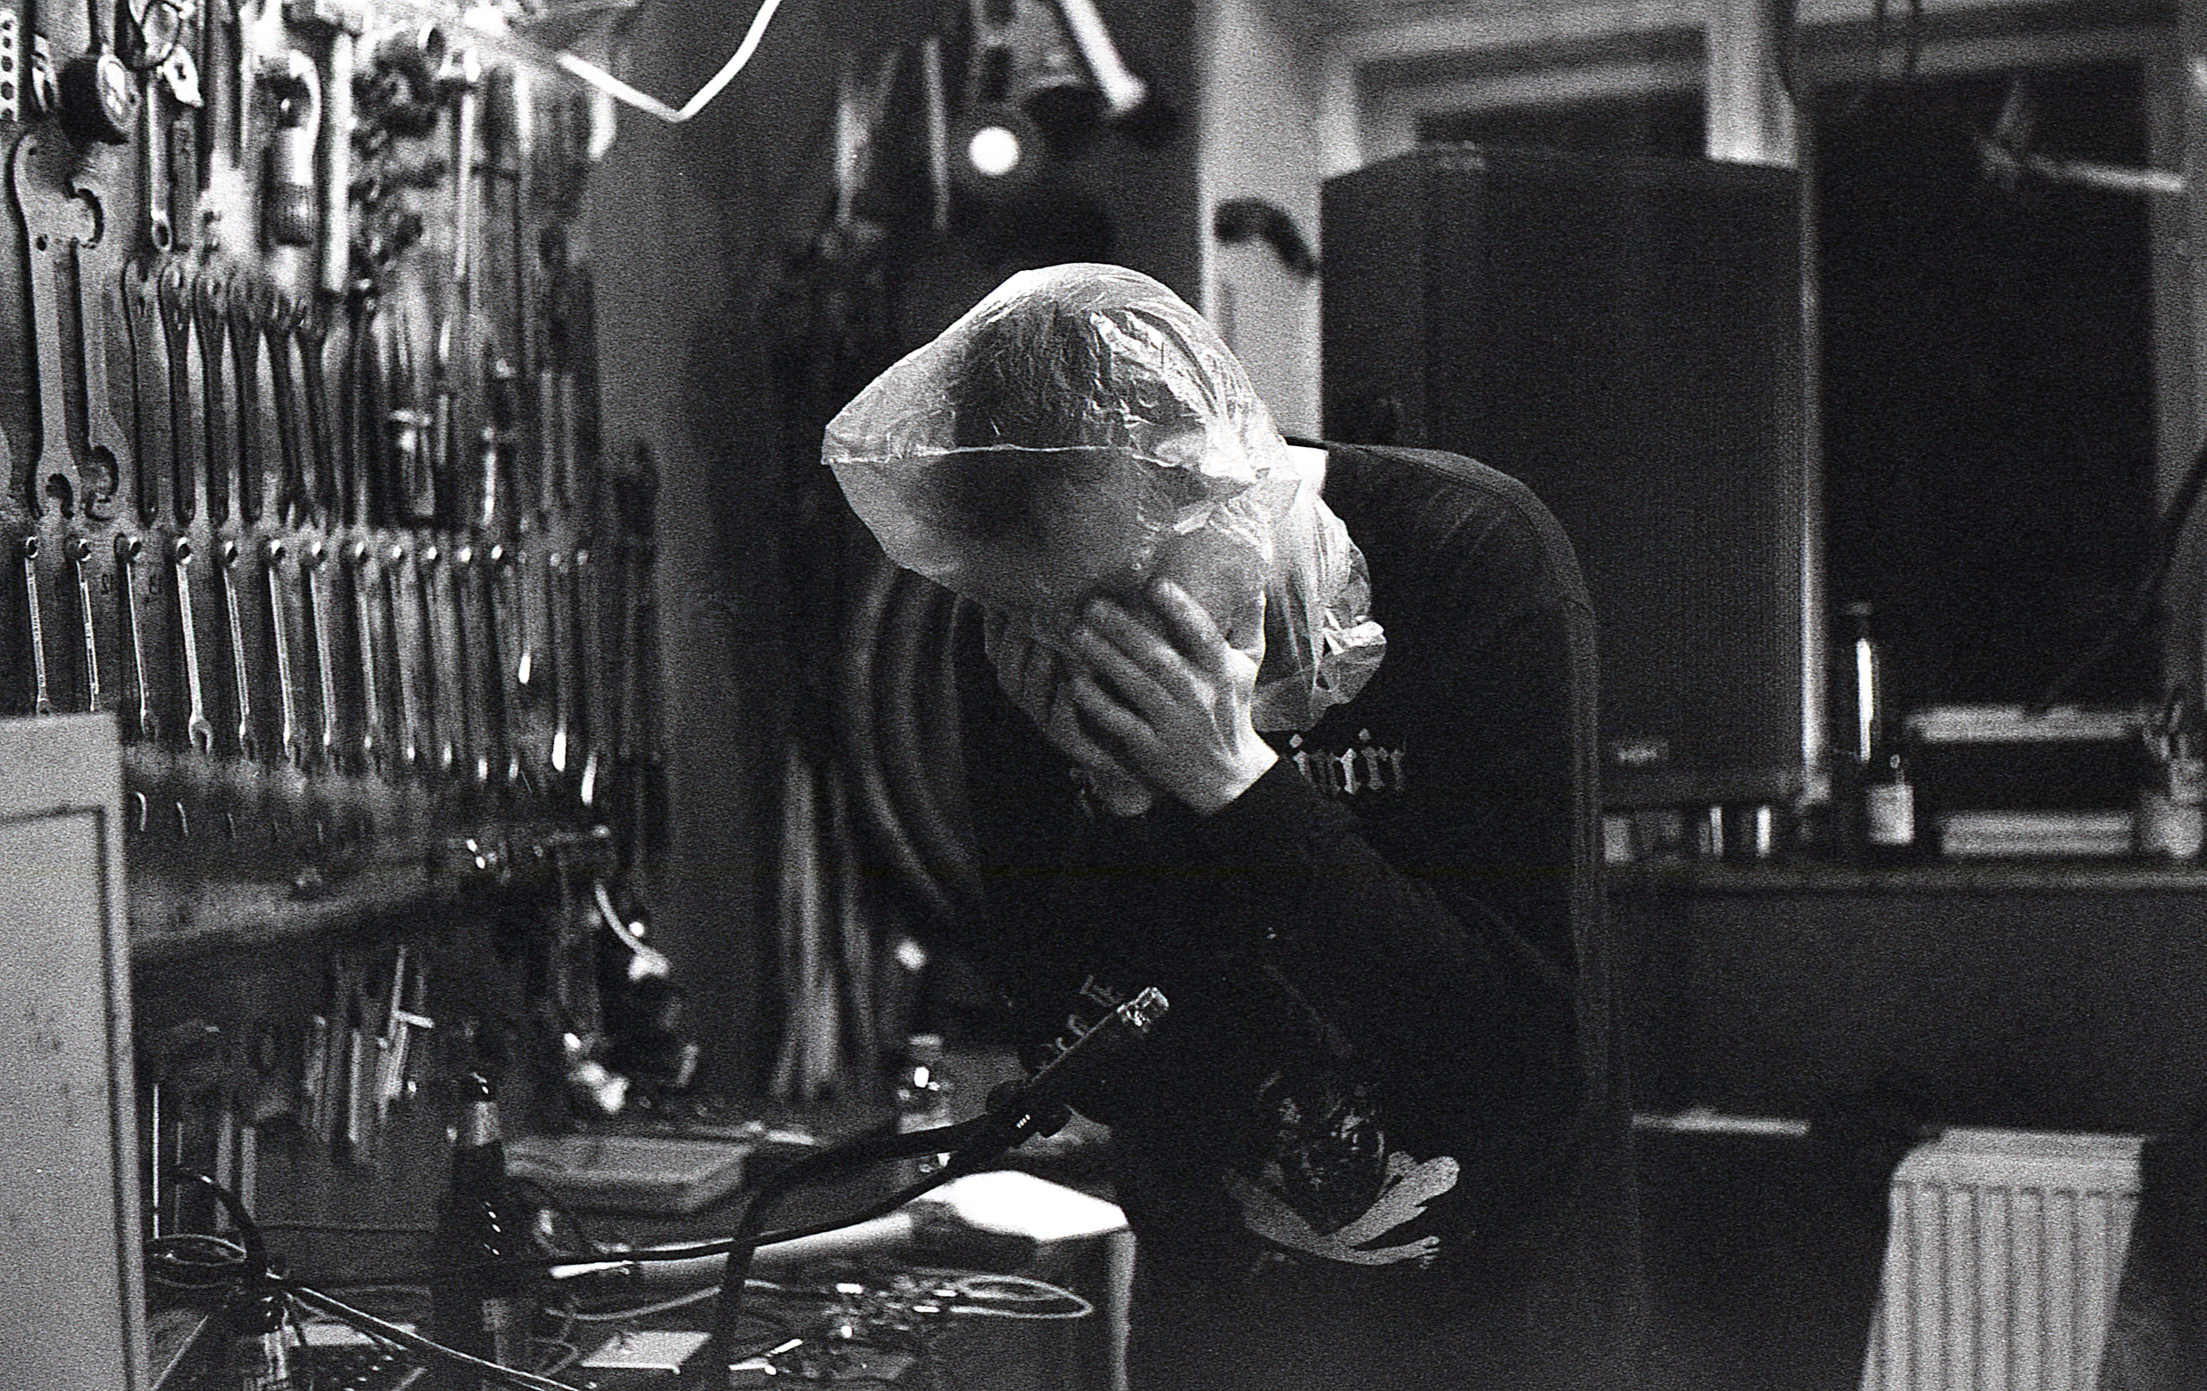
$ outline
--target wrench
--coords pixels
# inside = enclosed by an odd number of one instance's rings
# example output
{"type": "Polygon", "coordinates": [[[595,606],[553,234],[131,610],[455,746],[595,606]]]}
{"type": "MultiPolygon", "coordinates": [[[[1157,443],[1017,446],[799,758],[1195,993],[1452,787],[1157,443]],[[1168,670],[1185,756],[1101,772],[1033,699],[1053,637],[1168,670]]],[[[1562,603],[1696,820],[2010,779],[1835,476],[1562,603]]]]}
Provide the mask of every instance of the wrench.
{"type": "Polygon", "coordinates": [[[383,700],[374,597],[381,583],[372,572],[373,559],[367,543],[356,539],[347,546],[346,559],[350,572],[356,620],[361,687],[361,724],[357,746],[361,768],[380,773],[383,769],[383,700]]]}
{"type": "Polygon", "coordinates": [[[456,629],[457,613],[448,570],[439,547],[430,544],[417,555],[417,565],[421,572],[418,588],[423,608],[428,655],[429,697],[434,703],[434,761],[437,771],[448,776],[460,774],[464,764],[472,764],[472,745],[464,689],[464,658],[456,629]]]}
{"type": "Polygon", "coordinates": [[[117,535],[115,544],[118,572],[123,593],[122,615],[130,650],[131,674],[137,697],[137,734],[142,741],[153,742],[159,738],[159,724],[147,675],[143,623],[138,604],[136,565],[145,550],[142,540],[136,536],[117,535]]]}
{"type": "Polygon", "coordinates": [[[27,535],[21,541],[20,556],[25,591],[29,641],[34,681],[33,715],[46,716],[56,713],[51,694],[43,630],[42,603],[38,560],[42,545],[36,535],[27,535]]]}
{"type": "MultiPolygon", "coordinates": [[[[198,481],[202,474],[196,453],[202,439],[193,419],[191,382],[193,317],[186,269],[180,260],[170,259],[162,267],[156,291],[166,355],[165,365],[169,400],[171,467],[171,503],[177,525],[188,527],[197,515],[198,481]]],[[[226,519],[228,506],[225,498],[222,519],[226,519]]]]}
{"type": "MultiPolygon", "coordinates": [[[[291,525],[300,525],[306,519],[307,503],[300,444],[295,375],[292,369],[291,337],[300,316],[296,300],[265,281],[255,286],[252,312],[245,316],[246,332],[251,335],[252,321],[258,319],[259,335],[248,336],[248,356],[257,357],[260,338],[265,338],[270,362],[271,385],[281,461],[281,480],[277,502],[277,513],[291,525]]],[[[241,370],[241,393],[250,390],[258,402],[257,370],[249,375],[241,370]]],[[[237,344],[240,321],[234,308],[232,322],[234,352],[237,344]]],[[[313,518],[319,526],[326,518],[313,518]]],[[[259,432],[248,431],[257,439],[259,432]]]]}
{"type": "Polygon", "coordinates": [[[137,429],[135,444],[138,522],[150,528],[160,516],[160,479],[156,460],[168,453],[167,440],[156,435],[164,427],[160,405],[166,389],[159,334],[159,310],[157,300],[157,273],[145,259],[133,259],[123,270],[119,294],[130,339],[133,368],[133,414],[137,429]]]}
{"type": "MultiPolygon", "coordinates": [[[[306,451],[315,475],[316,508],[323,525],[333,525],[342,508],[350,513],[351,483],[345,466],[347,454],[343,431],[332,429],[331,408],[325,372],[325,346],[331,327],[325,308],[316,304],[299,304],[293,327],[301,364],[301,382],[305,395],[306,451]]],[[[343,521],[352,525],[358,518],[346,514],[343,521]]]]}
{"type": "Polygon", "coordinates": [[[327,549],[320,540],[309,543],[303,560],[307,601],[311,610],[311,627],[317,665],[317,689],[320,701],[319,752],[322,767],[333,769],[338,766],[338,705],[335,681],[335,654],[330,634],[330,602],[328,588],[327,549]]]}
{"type": "Polygon", "coordinates": [[[188,708],[186,727],[189,745],[204,754],[211,754],[214,747],[214,729],[207,715],[199,663],[197,629],[189,571],[194,552],[190,539],[179,537],[174,541],[173,570],[176,593],[177,615],[184,654],[184,670],[188,708]]]}
{"type": "Polygon", "coordinates": [[[519,676],[534,666],[526,616],[518,589],[518,561],[501,546],[493,544],[487,553],[488,621],[484,626],[485,655],[497,672],[495,691],[501,708],[496,722],[501,744],[498,769],[506,786],[533,792],[538,782],[523,753],[522,700],[525,688],[519,676]]]}
{"type": "MultiPolygon", "coordinates": [[[[266,407],[261,393],[260,362],[262,335],[253,295],[242,281],[229,282],[219,300],[228,336],[231,381],[235,391],[234,436],[239,466],[239,511],[248,523],[258,522],[268,499],[261,447],[266,407]]],[[[278,412],[279,423],[288,418],[288,411],[278,412]]]]}
{"type": "Polygon", "coordinates": [[[91,542],[81,537],[70,539],[65,549],[73,571],[80,617],[83,625],[83,654],[85,674],[85,708],[87,712],[98,712],[104,708],[100,678],[96,616],[91,599],[90,569],[91,542]]]}
{"type": "Polygon", "coordinates": [[[72,251],[83,378],[87,455],[103,476],[102,485],[86,502],[86,514],[100,520],[111,519],[115,494],[125,473],[135,477],[139,467],[129,432],[124,430],[114,412],[113,385],[108,366],[109,333],[113,317],[108,287],[115,273],[110,263],[117,243],[106,234],[106,210],[87,187],[77,190],[93,210],[98,234],[94,240],[74,242],[72,251]]]}
{"type": "MultiPolygon", "coordinates": [[[[11,157],[11,192],[27,233],[26,252],[31,319],[34,326],[39,403],[34,492],[54,491],[66,513],[73,510],[73,499],[90,495],[70,448],[65,374],[68,358],[62,328],[59,279],[55,262],[67,246],[97,237],[97,207],[72,179],[62,193],[39,166],[46,157],[47,135],[35,129],[18,140],[11,157]]],[[[35,495],[32,510],[40,508],[35,495]]]]}
{"type": "Polygon", "coordinates": [[[259,749],[250,675],[251,665],[246,647],[240,595],[242,588],[238,569],[243,553],[235,540],[225,540],[221,545],[218,577],[222,586],[228,637],[232,659],[236,712],[235,745],[238,756],[245,761],[259,761],[259,749]]]}
{"type": "Polygon", "coordinates": [[[241,470],[236,495],[230,491],[234,443],[250,422],[232,420],[224,373],[224,351],[233,285],[214,271],[212,262],[204,262],[191,284],[191,311],[195,327],[204,440],[202,457],[211,519],[218,525],[229,519],[232,496],[237,500],[239,513],[249,525],[259,519],[258,474],[241,470]]]}
{"type": "Polygon", "coordinates": [[[263,544],[270,619],[276,657],[278,685],[279,739],[283,755],[295,768],[305,770],[309,760],[309,741],[301,725],[295,693],[295,670],[292,658],[289,617],[283,595],[282,571],[286,548],[281,541],[270,539],[263,544]]]}
{"type": "Polygon", "coordinates": [[[549,622],[552,677],[549,686],[553,701],[553,720],[548,760],[556,778],[563,782],[569,777],[572,758],[572,721],[578,695],[576,688],[578,673],[573,641],[575,613],[573,576],[566,553],[555,549],[545,557],[546,603],[549,622]]]}
{"type": "Polygon", "coordinates": [[[491,693],[496,660],[479,604],[478,584],[482,558],[471,544],[463,543],[454,549],[448,569],[447,594],[451,613],[457,617],[457,654],[467,739],[465,767],[472,787],[485,788],[505,771],[499,749],[501,738],[491,693]],[[486,681],[486,666],[493,672],[486,681]]]}
{"type": "Polygon", "coordinates": [[[144,73],[138,117],[139,173],[143,203],[141,225],[144,248],[153,253],[166,253],[174,244],[174,233],[170,217],[169,174],[164,164],[167,137],[162,117],[161,78],[158,72],[144,73]]]}
{"type": "Polygon", "coordinates": [[[398,657],[400,759],[404,768],[418,768],[435,732],[424,728],[428,717],[423,686],[427,678],[423,654],[424,635],[419,625],[424,611],[418,576],[406,550],[394,544],[386,553],[383,574],[386,605],[390,613],[393,645],[398,657]]]}
{"type": "Polygon", "coordinates": [[[584,756],[578,796],[584,809],[596,811],[606,775],[604,741],[610,731],[611,714],[603,641],[600,587],[591,551],[578,547],[573,557],[573,579],[577,595],[577,652],[584,692],[583,723],[584,756]]]}

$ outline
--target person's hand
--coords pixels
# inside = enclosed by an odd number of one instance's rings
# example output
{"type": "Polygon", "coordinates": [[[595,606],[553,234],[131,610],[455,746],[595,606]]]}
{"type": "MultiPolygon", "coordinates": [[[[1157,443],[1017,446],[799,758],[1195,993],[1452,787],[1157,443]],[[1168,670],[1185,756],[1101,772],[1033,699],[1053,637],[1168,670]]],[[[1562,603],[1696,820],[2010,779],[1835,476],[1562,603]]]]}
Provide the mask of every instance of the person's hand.
{"type": "Polygon", "coordinates": [[[999,687],[1060,752],[1073,760],[1085,773],[1091,794],[1114,816],[1134,816],[1149,811],[1156,797],[1120,760],[1083,730],[1073,705],[1059,698],[1066,664],[1053,651],[1036,641],[1030,621],[991,611],[984,620],[984,650],[994,669],[999,687]]]}
{"type": "Polygon", "coordinates": [[[1143,590],[1144,603],[1135,608],[1102,595],[1089,601],[1071,635],[1072,646],[1088,666],[1064,677],[1061,704],[1072,704],[1086,728],[1119,753],[1142,781],[1207,816],[1231,803],[1277,762],[1277,754],[1256,732],[1251,719],[1252,695],[1262,654],[1263,594],[1259,588],[1224,633],[1209,611],[1172,579],[1155,579],[1143,590]]]}

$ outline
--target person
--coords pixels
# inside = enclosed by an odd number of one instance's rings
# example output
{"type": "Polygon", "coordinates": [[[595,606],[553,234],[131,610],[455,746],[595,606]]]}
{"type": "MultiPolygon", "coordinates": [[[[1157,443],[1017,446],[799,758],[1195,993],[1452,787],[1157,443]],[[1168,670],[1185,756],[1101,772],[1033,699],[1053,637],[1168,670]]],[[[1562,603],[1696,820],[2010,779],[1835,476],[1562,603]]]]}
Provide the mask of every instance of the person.
{"type": "MultiPolygon", "coordinates": [[[[1129,1360],[1133,1388],[1628,1387],[1635,1383],[1641,1312],[1622,1078],[1612,1062],[1592,810],[1592,614],[1567,540],[1525,487],[1459,455],[1280,441],[1232,355],[1166,287],[1118,268],[1074,265],[1018,277],[944,336],[960,344],[932,386],[862,395],[830,431],[827,454],[858,511],[899,561],[917,560],[984,610],[960,663],[967,801],[982,908],[943,929],[1038,1041],[1153,985],[1171,1002],[1153,1037],[1077,1104],[1110,1127],[1113,1186],[1138,1243],[1129,1360]],[[921,446],[900,400],[951,417],[921,446]]],[[[883,380],[926,378],[908,359],[883,380]]]]}

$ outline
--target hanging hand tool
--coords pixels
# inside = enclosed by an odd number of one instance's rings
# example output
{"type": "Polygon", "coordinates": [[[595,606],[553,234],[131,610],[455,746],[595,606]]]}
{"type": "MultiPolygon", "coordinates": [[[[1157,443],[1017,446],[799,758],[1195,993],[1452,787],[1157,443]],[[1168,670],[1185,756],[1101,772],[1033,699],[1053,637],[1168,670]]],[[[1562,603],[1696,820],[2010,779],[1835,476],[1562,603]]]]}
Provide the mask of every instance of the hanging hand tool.
{"type": "MultiPolygon", "coordinates": [[[[197,516],[200,469],[199,454],[205,442],[193,414],[193,359],[191,348],[195,318],[189,273],[182,261],[170,259],[161,268],[157,290],[157,300],[166,353],[166,373],[169,403],[171,478],[171,504],[176,525],[187,528],[197,516]]],[[[227,519],[227,495],[222,500],[222,514],[216,521],[227,519]]],[[[198,393],[203,401],[207,392],[198,393]]]]}
{"type": "Polygon", "coordinates": [[[92,542],[81,537],[72,537],[67,543],[65,549],[74,580],[78,612],[82,627],[82,654],[84,666],[84,710],[95,713],[105,708],[102,695],[97,637],[97,616],[91,600],[91,566],[92,542]]]}
{"type": "MultiPolygon", "coordinates": [[[[259,523],[270,500],[264,455],[264,425],[271,415],[262,392],[260,370],[262,331],[254,294],[262,288],[257,281],[251,290],[243,279],[216,281],[204,276],[201,283],[210,289],[227,337],[231,382],[234,388],[234,439],[238,469],[238,511],[247,524],[259,523]]],[[[289,422],[289,409],[280,405],[274,413],[280,427],[289,422]]],[[[279,482],[275,500],[278,510],[284,503],[285,479],[279,482]]],[[[228,458],[214,453],[210,439],[210,458],[228,458]]],[[[279,509],[277,516],[288,523],[279,509]]]]}
{"type": "Polygon", "coordinates": [[[438,772],[450,778],[473,771],[473,744],[469,727],[462,640],[457,632],[458,616],[449,567],[440,548],[430,544],[416,556],[420,574],[419,586],[428,648],[429,697],[433,703],[434,765],[438,772]]]}
{"type": "Polygon", "coordinates": [[[484,353],[483,382],[485,417],[477,439],[476,454],[480,485],[479,506],[473,524],[490,536],[511,536],[514,532],[514,513],[524,509],[509,506],[509,499],[519,501],[519,492],[511,472],[517,408],[516,372],[511,361],[486,344],[484,353]]]}
{"type": "Polygon", "coordinates": [[[447,519],[458,516],[457,474],[467,442],[476,438],[471,413],[473,394],[462,375],[475,371],[476,289],[473,279],[476,193],[475,180],[482,73],[479,53],[471,46],[450,52],[438,86],[449,102],[452,127],[452,169],[450,263],[444,298],[433,339],[432,376],[435,384],[430,468],[436,479],[439,515],[447,519]]]}
{"type": "Polygon", "coordinates": [[[158,273],[150,262],[142,258],[131,261],[124,269],[119,291],[131,344],[133,368],[133,417],[136,423],[135,449],[138,521],[143,526],[152,526],[160,516],[161,479],[159,461],[172,456],[164,411],[167,383],[160,332],[157,280],[158,273]]]}
{"type": "Polygon", "coordinates": [[[56,712],[50,686],[46,652],[44,644],[40,565],[41,543],[37,535],[26,535],[20,542],[19,552],[26,606],[28,646],[33,678],[31,714],[48,717],[56,712]]]}
{"type": "Polygon", "coordinates": [[[179,44],[158,69],[169,103],[177,108],[161,138],[165,139],[168,186],[166,198],[174,248],[187,249],[199,241],[199,205],[204,169],[199,138],[200,114],[206,100],[201,88],[200,70],[189,49],[179,44]]]}
{"type": "Polygon", "coordinates": [[[79,137],[107,144],[127,143],[140,97],[131,72],[118,53],[109,30],[107,5],[113,0],[86,0],[90,50],[64,64],[59,75],[58,87],[65,124],[79,137]]]}
{"type": "Polygon", "coordinates": [[[272,537],[262,544],[272,645],[275,656],[281,757],[295,769],[304,770],[310,762],[310,741],[302,725],[297,698],[296,668],[291,645],[291,626],[283,576],[288,547],[272,537]]]}
{"type": "Polygon", "coordinates": [[[550,688],[553,705],[551,731],[547,759],[556,781],[564,787],[575,774],[574,721],[580,695],[578,661],[574,642],[575,608],[574,587],[568,556],[564,551],[553,550],[545,558],[545,586],[552,661],[550,688]]]}
{"type": "Polygon", "coordinates": [[[322,79],[320,158],[317,182],[320,200],[318,286],[324,297],[334,300],[348,292],[351,276],[350,190],[352,183],[351,162],[355,122],[354,91],[357,40],[366,28],[365,5],[339,0],[289,0],[285,12],[293,26],[322,33],[326,39],[326,65],[322,79]]]}
{"type": "Polygon", "coordinates": [[[252,690],[252,670],[255,665],[248,650],[241,595],[246,582],[239,570],[245,557],[237,540],[224,539],[219,547],[217,581],[221,585],[229,648],[232,660],[232,681],[236,719],[234,731],[234,752],[242,761],[259,762],[260,749],[252,690]]]}
{"type": "MultiPolygon", "coordinates": [[[[233,465],[243,463],[236,471],[238,511],[248,525],[261,517],[261,482],[258,461],[257,403],[246,390],[240,373],[232,373],[238,387],[237,412],[233,415],[233,401],[225,382],[224,343],[233,337],[228,330],[236,287],[229,277],[216,271],[210,262],[194,278],[191,304],[198,351],[204,433],[203,459],[210,517],[218,526],[229,518],[233,465]]],[[[236,343],[230,343],[232,361],[240,360],[236,343]]],[[[257,353],[244,356],[257,363],[257,353]]]]}
{"type": "Polygon", "coordinates": [[[324,543],[318,539],[309,542],[301,563],[317,670],[316,688],[319,700],[317,757],[322,768],[335,771],[339,766],[339,707],[336,688],[336,655],[331,634],[332,615],[329,588],[328,552],[324,543]]]}
{"type": "Polygon", "coordinates": [[[269,247],[312,247],[318,230],[317,201],[318,164],[316,143],[322,132],[322,85],[318,68],[305,54],[289,47],[263,56],[259,76],[275,97],[278,120],[268,139],[261,188],[262,236],[269,247]]]}
{"type": "Polygon", "coordinates": [[[67,146],[36,130],[19,138],[10,161],[11,193],[26,230],[27,284],[34,335],[39,404],[34,474],[37,489],[62,499],[64,513],[74,510],[75,500],[92,492],[69,447],[67,398],[64,378],[70,359],[63,333],[57,260],[73,243],[97,237],[97,213],[87,191],[48,168],[58,145],[60,158],[67,157],[67,146]]]}
{"type": "Polygon", "coordinates": [[[118,584],[122,595],[121,612],[130,659],[131,680],[136,694],[136,732],[139,740],[150,743],[158,741],[160,732],[145,652],[145,633],[139,602],[137,563],[144,553],[144,542],[136,536],[118,535],[115,539],[118,584]]]}
{"type": "Polygon", "coordinates": [[[584,687],[583,724],[584,751],[579,790],[580,805],[593,814],[601,812],[608,772],[606,741],[611,732],[612,722],[599,573],[591,551],[578,547],[573,556],[572,578],[576,588],[578,613],[576,650],[584,687]]]}
{"type": "Polygon", "coordinates": [[[348,544],[345,554],[354,604],[361,697],[357,747],[359,769],[376,775],[385,772],[385,699],[382,684],[382,663],[376,620],[376,596],[382,586],[369,545],[357,538],[348,544]]]}
{"type": "Polygon", "coordinates": [[[395,496],[397,517],[405,521],[430,524],[439,518],[441,480],[437,475],[434,457],[438,422],[434,413],[422,411],[411,321],[402,307],[387,319],[379,313],[369,321],[378,331],[377,375],[387,402],[382,425],[387,452],[386,489],[395,496]]]}
{"type": "Polygon", "coordinates": [[[430,752],[436,732],[430,727],[427,682],[426,634],[423,629],[424,602],[415,568],[406,549],[393,544],[385,553],[383,573],[385,599],[397,662],[399,700],[398,713],[399,739],[397,749],[402,767],[409,770],[418,769],[430,752]]]}
{"type": "Polygon", "coordinates": [[[166,161],[167,133],[163,121],[160,74],[150,71],[144,74],[139,106],[138,167],[140,177],[142,249],[157,253],[167,253],[174,244],[166,161]]]}
{"type": "Polygon", "coordinates": [[[29,98],[29,115],[34,119],[57,115],[61,106],[57,71],[49,36],[34,29],[30,37],[30,60],[28,64],[28,80],[23,86],[29,98]]]}
{"type": "Polygon", "coordinates": [[[89,185],[79,184],[76,190],[92,210],[96,235],[92,240],[72,243],[72,252],[83,389],[86,453],[101,481],[83,502],[87,515],[100,520],[112,519],[115,494],[121,491],[124,477],[136,479],[140,468],[130,436],[114,415],[113,380],[108,367],[109,336],[115,319],[108,291],[117,274],[114,253],[120,249],[120,240],[109,235],[107,211],[89,185]]]}
{"type": "Polygon", "coordinates": [[[207,714],[198,653],[198,637],[193,591],[190,579],[190,563],[195,554],[189,538],[177,537],[173,544],[173,573],[176,595],[176,615],[183,656],[182,662],[187,708],[185,728],[188,746],[203,754],[212,754],[214,746],[214,728],[207,714]]]}
{"type": "MultiPolygon", "coordinates": [[[[304,302],[297,307],[292,332],[301,363],[301,383],[304,394],[305,454],[314,472],[315,512],[322,526],[355,525],[360,519],[351,509],[352,486],[347,463],[352,455],[343,430],[336,428],[326,379],[325,354],[330,325],[327,306],[304,302]]],[[[271,353],[279,351],[272,343],[271,353]]]]}
{"type": "Polygon", "coordinates": [[[485,559],[488,619],[484,626],[485,658],[496,670],[498,749],[496,771],[504,786],[533,796],[540,784],[524,750],[521,672],[533,663],[525,617],[518,602],[515,559],[500,545],[492,544],[485,559]]]}
{"type": "Polygon", "coordinates": [[[458,657],[468,739],[465,766],[471,786],[478,789],[505,784],[507,771],[502,748],[503,734],[495,705],[497,682],[495,645],[491,637],[480,597],[485,557],[473,544],[463,543],[453,548],[448,574],[449,594],[457,619],[458,657]]]}
{"type": "MultiPolygon", "coordinates": [[[[279,456],[279,477],[274,510],[285,526],[300,526],[308,520],[308,501],[292,350],[292,334],[298,318],[297,301],[270,282],[260,279],[250,293],[252,308],[241,315],[234,303],[230,324],[233,357],[255,366],[239,366],[241,399],[251,400],[257,410],[261,405],[257,365],[264,338],[270,367],[270,385],[279,456]]],[[[257,439],[261,431],[241,425],[241,433],[257,439]]],[[[257,447],[246,456],[250,460],[258,456],[257,447]]]]}

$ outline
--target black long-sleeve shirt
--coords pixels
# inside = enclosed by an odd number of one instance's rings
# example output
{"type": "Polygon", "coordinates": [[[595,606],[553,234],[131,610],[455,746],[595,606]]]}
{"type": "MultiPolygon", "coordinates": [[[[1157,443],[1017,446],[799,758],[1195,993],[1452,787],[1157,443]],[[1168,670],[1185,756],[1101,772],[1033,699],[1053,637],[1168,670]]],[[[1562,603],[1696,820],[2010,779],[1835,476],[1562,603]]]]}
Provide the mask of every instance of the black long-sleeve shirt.
{"type": "Polygon", "coordinates": [[[1622,1103],[1607,1066],[1607,977],[1583,970],[1600,939],[1590,809],[1593,619],[1561,530],[1520,485],[1455,455],[1334,447],[1324,495],[1366,554],[1389,651],[1367,688],[1304,734],[1275,738],[1282,760],[1234,803],[1208,818],[1171,806],[1125,820],[1086,810],[1068,766],[995,692],[984,660],[964,663],[969,797],[987,912],[963,931],[962,952],[996,981],[1039,1040],[1145,986],[1161,987],[1172,1007],[1151,1045],[1082,1104],[1113,1127],[1118,1193],[1138,1236],[1137,1364],[1157,1386],[1327,1386],[1380,1369],[1520,1384],[1602,1386],[1633,1330],[1622,1103]]]}

